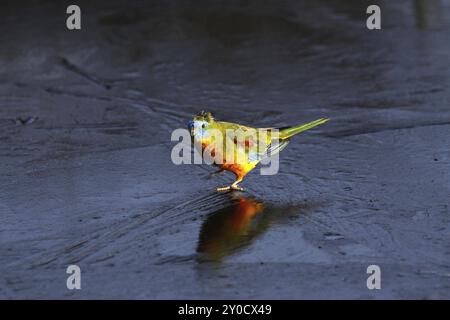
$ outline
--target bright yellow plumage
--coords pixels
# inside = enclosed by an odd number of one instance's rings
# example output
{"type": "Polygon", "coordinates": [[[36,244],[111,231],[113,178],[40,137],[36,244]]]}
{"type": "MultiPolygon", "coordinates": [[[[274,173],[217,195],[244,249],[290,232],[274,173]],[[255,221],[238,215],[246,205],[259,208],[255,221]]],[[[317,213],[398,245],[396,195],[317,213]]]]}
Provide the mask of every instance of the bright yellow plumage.
{"type": "Polygon", "coordinates": [[[227,170],[233,172],[236,176],[236,180],[229,186],[217,189],[218,191],[235,190],[244,190],[238,184],[261,160],[265,156],[271,156],[281,151],[288,143],[291,136],[310,129],[328,121],[328,119],[320,119],[303,125],[279,129],[273,128],[255,128],[228,122],[217,121],[212,117],[211,113],[202,112],[189,123],[189,128],[195,144],[202,154],[208,153],[214,159],[214,163],[220,167],[220,171],[227,170]]]}

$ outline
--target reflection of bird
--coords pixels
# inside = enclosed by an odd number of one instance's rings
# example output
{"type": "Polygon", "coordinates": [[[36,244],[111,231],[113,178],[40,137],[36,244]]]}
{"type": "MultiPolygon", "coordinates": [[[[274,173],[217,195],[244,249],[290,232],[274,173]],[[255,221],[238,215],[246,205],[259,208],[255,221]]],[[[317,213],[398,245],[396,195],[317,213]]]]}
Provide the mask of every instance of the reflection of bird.
{"type": "Polygon", "coordinates": [[[266,204],[257,199],[250,197],[246,197],[240,193],[232,192],[225,195],[231,201],[229,205],[209,214],[201,226],[197,249],[200,261],[204,260],[220,262],[225,257],[249,245],[276,223],[281,223],[292,220],[285,220],[285,219],[308,213],[318,205],[311,203],[302,203],[283,205],[266,204]]]}
{"type": "Polygon", "coordinates": [[[209,150],[212,157],[221,161],[214,163],[220,167],[219,172],[226,170],[233,172],[237,179],[229,186],[221,188],[217,188],[217,191],[238,190],[244,190],[237,184],[266,156],[272,156],[278,153],[287,146],[290,137],[324,123],[330,120],[323,118],[301,125],[291,127],[258,129],[245,126],[235,123],[216,121],[209,112],[203,112],[193,118],[188,125],[192,138],[201,151],[209,150]],[[221,134],[222,140],[217,140],[216,131],[221,134]],[[265,130],[265,135],[261,135],[258,130],[265,130]],[[229,149],[229,145],[234,146],[229,149]]]}
{"type": "Polygon", "coordinates": [[[309,212],[315,208],[317,204],[304,202],[295,204],[281,205],[268,204],[252,197],[245,197],[242,193],[231,192],[225,195],[230,201],[229,205],[216,211],[210,213],[206,218],[201,227],[197,246],[198,258],[201,261],[214,261],[219,262],[225,257],[249,245],[270,228],[273,224],[285,223],[292,218],[309,212]]]}
{"type": "Polygon", "coordinates": [[[265,219],[258,220],[258,222],[252,223],[253,219],[264,210],[264,204],[255,200],[241,196],[237,198],[233,198],[231,206],[219,210],[209,216],[202,226],[200,233],[197,251],[201,253],[205,253],[210,260],[218,261],[225,255],[238,247],[257,233],[259,233],[267,228],[269,221],[265,219]]]}

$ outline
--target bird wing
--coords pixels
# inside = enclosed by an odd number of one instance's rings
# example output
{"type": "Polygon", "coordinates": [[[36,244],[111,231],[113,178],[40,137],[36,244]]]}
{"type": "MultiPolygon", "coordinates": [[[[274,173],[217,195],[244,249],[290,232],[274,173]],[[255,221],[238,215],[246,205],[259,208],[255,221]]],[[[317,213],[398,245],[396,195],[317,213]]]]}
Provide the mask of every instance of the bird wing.
{"type": "Polygon", "coordinates": [[[264,158],[274,156],[282,150],[289,144],[289,140],[273,141],[271,130],[276,128],[259,128],[267,131],[267,139],[264,150],[259,150],[258,140],[257,131],[258,129],[234,123],[226,122],[218,122],[222,131],[223,131],[227,140],[234,143],[239,151],[244,149],[249,163],[258,163],[264,158]],[[236,140],[236,132],[240,129],[244,136],[244,137],[236,140]]]}
{"type": "Polygon", "coordinates": [[[249,153],[249,162],[261,161],[262,159],[270,157],[275,155],[282,151],[289,143],[291,141],[287,140],[283,140],[283,141],[272,143],[270,143],[265,151],[256,153],[249,153]]]}
{"type": "Polygon", "coordinates": [[[223,134],[225,134],[225,138],[230,140],[234,142],[238,147],[244,147],[251,148],[257,145],[257,138],[256,133],[258,129],[250,127],[234,123],[226,122],[218,122],[223,134]],[[240,136],[237,139],[237,133],[239,132],[244,136],[240,136]]]}

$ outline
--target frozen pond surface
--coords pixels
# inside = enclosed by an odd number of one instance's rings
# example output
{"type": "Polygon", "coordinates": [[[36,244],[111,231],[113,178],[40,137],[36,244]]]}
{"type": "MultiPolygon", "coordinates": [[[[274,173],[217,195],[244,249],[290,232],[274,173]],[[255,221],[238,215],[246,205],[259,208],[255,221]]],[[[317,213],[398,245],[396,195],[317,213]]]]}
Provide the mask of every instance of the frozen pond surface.
{"type": "Polygon", "coordinates": [[[176,4],[147,2],[146,6],[125,1],[79,1],[82,11],[82,31],[69,32],[65,27],[65,8],[47,0],[22,7],[14,3],[1,3],[0,44],[0,298],[450,298],[450,58],[450,1],[380,1],[383,31],[369,31],[365,27],[367,1],[314,1],[281,1],[273,4],[190,1],[176,4]],[[208,177],[213,168],[193,165],[174,166],[170,159],[172,129],[181,127],[201,109],[212,111],[219,119],[257,126],[284,126],[330,116],[332,121],[294,139],[281,155],[280,174],[261,177],[256,170],[244,180],[245,193],[214,194],[214,188],[233,180],[231,175],[208,177]],[[68,264],[78,264],[82,271],[82,291],[67,291],[65,270],[68,264]],[[382,290],[368,290],[366,268],[373,263],[382,267],[382,290]]]}

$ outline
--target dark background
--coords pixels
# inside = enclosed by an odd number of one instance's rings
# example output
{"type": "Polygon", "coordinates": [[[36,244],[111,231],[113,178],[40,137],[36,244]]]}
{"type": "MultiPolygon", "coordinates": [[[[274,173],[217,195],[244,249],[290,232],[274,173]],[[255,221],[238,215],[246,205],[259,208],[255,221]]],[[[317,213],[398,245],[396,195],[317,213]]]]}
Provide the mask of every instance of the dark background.
{"type": "Polygon", "coordinates": [[[67,1],[1,1],[0,10],[0,298],[287,298],[450,298],[449,236],[450,152],[450,4],[448,0],[384,1],[76,1],[82,12],[82,31],[68,31],[65,25],[67,1]],[[183,127],[199,110],[209,110],[220,119],[261,127],[291,125],[329,116],[332,121],[294,139],[281,155],[280,172],[274,176],[259,176],[257,169],[244,180],[245,193],[215,195],[214,188],[232,181],[232,175],[209,178],[210,167],[189,165],[175,166],[170,160],[172,129],[183,127]],[[66,290],[66,266],[77,263],[82,270],[82,290],[66,290]],[[366,267],[372,263],[382,267],[382,289],[370,291],[366,286],[366,267]],[[382,30],[366,29],[366,8],[370,3],[381,6],[382,30]]]}

